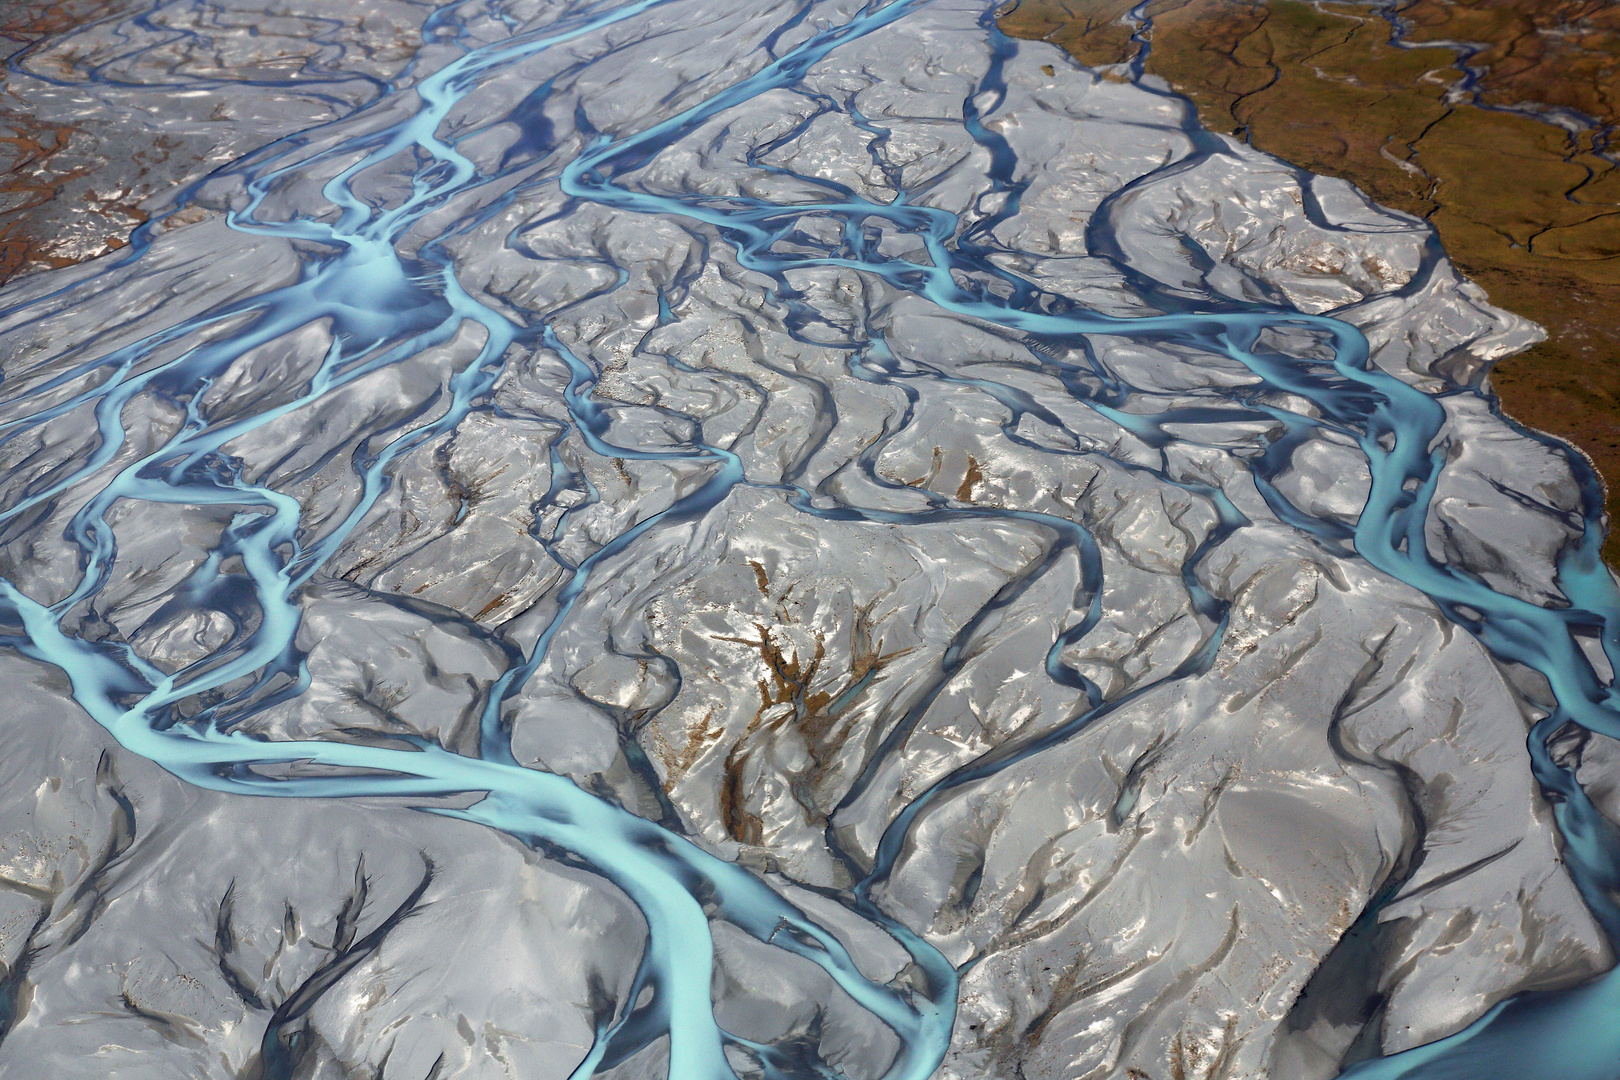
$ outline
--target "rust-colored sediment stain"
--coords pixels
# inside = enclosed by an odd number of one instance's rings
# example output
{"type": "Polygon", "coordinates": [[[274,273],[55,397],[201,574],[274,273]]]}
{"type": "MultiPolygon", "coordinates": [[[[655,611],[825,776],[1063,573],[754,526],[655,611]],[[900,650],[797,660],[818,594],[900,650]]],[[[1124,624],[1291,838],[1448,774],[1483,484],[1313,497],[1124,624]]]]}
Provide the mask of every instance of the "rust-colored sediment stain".
{"type": "MultiPolygon", "coordinates": [[[[126,245],[128,234],[148,217],[124,190],[103,195],[92,191],[81,195],[99,243],[60,236],[60,230],[42,221],[41,211],[62,196],[68,182],[91,176],[102,164],[84,144],[91,141],[78,126],[42,122],[18,102],[7,86],[9,69],[0,67],[0,285],[21,271],[68,265],[126,245]]],[[[108,0],[67,0],[55,3],[23,2],[0,5],[0,55],[23,56],[40,42],[113,14],[116,6],[108,0]]]]}
{"type": "MultiPolygon", "coordinates": [[[[1206,127],[1238,136],[1310,171],[1349,179],[1381,203],[1432,221],[1454,261],[1500,305],[1540,322],[1550,334],[1546,342],[1497,366],[1491,380],[1510,416],[1568,439],[1590,456],[1607,482],[1610,518],[1620,520],[1620,170],[1604,151],[1620,115],[1620,6],[1604,0],[1406,0],[1397,3],[1218,0],[1156,0],[1146,10],[1154,26],[1146,67],[1193,101],[1206,127]],[[1478,82],[1466,88],[1456,51],[1440,42],[1469,42],[1479,50],[1465,60],[1478,82]],[[1394,44],[1383,8],[1406,22],[1405,47],[1394,44]]],[[[1022,0],[1002,13],[1000,27],[1012,36],[1053,41],[1089,66],[1119,64],[1137,53],[1126,17],[1133,0],[1022,0]]],[[[1620,536],[1612,535],[1604,551],[1611,565],[1620,565],[1620,536]]]]}

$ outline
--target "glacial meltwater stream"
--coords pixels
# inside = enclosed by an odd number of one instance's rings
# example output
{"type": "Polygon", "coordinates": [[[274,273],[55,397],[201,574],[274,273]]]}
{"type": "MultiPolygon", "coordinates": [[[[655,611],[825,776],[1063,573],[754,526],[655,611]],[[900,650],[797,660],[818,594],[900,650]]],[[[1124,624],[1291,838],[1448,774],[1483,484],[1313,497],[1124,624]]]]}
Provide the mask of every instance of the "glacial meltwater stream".
{"type": "MultiPolygon", "coordinates": [[[[885,1080],[926,1080],[948,1056],[965,970],[881,897],[917,826],[947,797],[1033,761],[1166,688],[1212,675],[1232,622],[1232,600],[1203,573],[1211,551],[1239,542],[1261,508],[1323,550],[1411,586],[1504,663],[1540,674],[1555,705],[1530,731],[1529,765],[1556,818],[1566,870],[1608,941],[1620,943],[1620,839],[1552,745],[1573,728],[1620,739],[1620,596],[1600,560],[1602,489],[1582,458],[1543,439],[1579,481],[1578,538],[1562,547],[1555,575],[1566,604],[1512,594],[1446,558],[1428,538],[1432,502],[1452,458],[1446,401],[1478,396],[1466,383],[1402,378],[1381,366],[1359,325],[1256,289],[1234,295],[1175,286],[1142,265],[1122,224],[1137,194],[1236,152],[1157,91],[1133,88],[1185,147],[1096,202],[1083,242],[1131,303],[1108,311],[1038,274],[1010,241],[1032,173],[1007,133],[1008,66],[1035,48],[1000,37],[987,10],[909,0],[721,5],[670,0],[502,5],[438,8],[421,29],[436,69],[397,73],[373,101],[226,164],[139,228],[128,251],[0,293],[7,356],[0,396],[0,446],[14,475],[0,519],[8,546],[61,531],[77,554],[77,571],[59,586],[0,579],[3,644],[67,674],[75,701],[124,748],[198,787],[245,798],[391,800],[496,830],[611,881],[645,916],[646,939],[629,993],[595,1017],[595,1045],[555,1074],[583,1078],[663,1047],[674,1080],[720,1080],[743,1066],[768,1079],[843,1075],[802,1041],[765,1042],[725,1029],[714,1007],[717,923],[816,966],[898,1041],[885,1080]],[[897,709],[820,827],[848,887],[816,887],[904,949],[910,963],[894,978],[862,969],[847,942],[750,864],[720,855],[666,804],[659,822],[514,750],[512,711],[605,574],[665,536],[697,537],[710,514],[748,490],[811,522],[903,531],[998,526],[1041,538],[1041,552],[955,627],[925,690],[897,709]],[[504,637],[505,669],[480,696],[476,740],[460,748],[408,731],[284,738],[254,727],[254,719],[308,691],[302,599],[367,528],[411,457],[426,459],[480,414],[527,424],[551,470],[527,527],[561,572],[504,637]],[[740,427],[673,393],[637,425],[598,386],[609,372],[570,314],[596,299],[643,290],[628,349],[658,354],[654,334],[678,332],[707,254],[655,274],[600,259],[588,284],[505,291],[463,266],[470,244],[521,254],[534,227],[590,211],[636,230],[635,220],[670,222],[719,247],[794,342],[843,355],[842,381],[895,405],[835,473],[810,468],[840,423],[840,392],[823,388],[801,439],[774,475],[761,475],[738,445],[769,426],[758,415],[740,427]],[[912,424],[925,384],[993,401],[1007,442],[1076,462],[1100,456],[1203,507],[1209,523],[1172,572],[1198,633],[1174,664],[1126,689],[1110,688],[1073,656],[1103,620],[1108,571],[1085,515],[975,501],[971,471],[956,495],[898,481],[879,461],[912,424]],[[1069,615],[1020,676],[1057,685],[1075,706],[915,784],[864,853],[834,819],[868,797],[989,630],[1022,602],[1057,589],[1069,615]],[[200,655],[168,663],[96,620],[105,592],[131,570],[113,521],[132,502],[185,509],[217,524],[207,551],[142,617],[152,623],[202,610],[225,619],[200,655]],[[970,39],[979,65],[948,123],[976,187],[965,206],[914,167],[930,150],[890,151],[892,118],[859,109],[854,92],[928,85],[933,68],[884,36],[929,18],[941,40],[970,39]],[[230,231],[296,253],[295,271],[191,304],[183,281],[121,306],[100,302],[197,225],[167,233],[169,218],[223,197],[230,231]],[[978,329],[1018,351],[1042,389],[897,344],[891,322],[848,316],[807,275],[820,271],[978,329]],[[1369,482],[1353,522],[1295,502],[1283,482],[1300,447],[1320,437],[1360,449],[1369,482]],[[1167,350],[1237,372],[1171,404],[1102,359],[1096,338],[1167,350]],[[726,40],[721,64],[673,88],[656,75],[659,39],[683,22],[726,40]],[[615,519],[580,461],[589,456],[669,474],[663,494],[615,519]],[[389,371],[424,365],[426,384],[338,432],[350,412],[324,409],[389,371]],[[557,414],[523,416],[497,393],[526,356],[550,357],[557,414]],[[782,154],[832,118],[866,145],[817,171],[782,154]],[[1239,508],[1232,479],[1171,466],[1176,445],[1212,447],[1260,500],[1239,508]],[[1076,433],[1071,405],[1118,429],[1129,454],[1076,433]],[[307,478],[336,468],[348,478],[314,513],[307,478]],[[63,346],[40,345],[65,318],[91,322],[63,346]],[[747,180],[706,185],[710,158],[747,180]],[[846,50],[874,42],[862,65],[839,67],[846,50]],[[754,141],[740,157],[722,146],[736,129],[754,141]],[[762,102],[777,110],[762,131],[748,127],[762,102]],[[893,51],[893,76],[872,65],[893,51]]],[[[1514,996],[1444,1040],[1351,1065],[1346,1076],[1620,1078],[1620,975],[1514,996]]],[[[292,1077],[297,1051],[269,1029],[258,1051],[263,1077],[292,1077]]],[[[1419,266],[1385,297],[1419,297],[1445,258],[1424,238],[1419,266]]],[[[1308,193],[1299,210],[1319,231],[1346,232],[1308,193]]],[[[864,691],[853,670],[833,713],[864,691]]],[[[671,378],[695,373],[694,360],[668,357],[671,378]]],[[[1136,796],[1122,789],[1111,815],[1128,818],[1136,796]]]]}

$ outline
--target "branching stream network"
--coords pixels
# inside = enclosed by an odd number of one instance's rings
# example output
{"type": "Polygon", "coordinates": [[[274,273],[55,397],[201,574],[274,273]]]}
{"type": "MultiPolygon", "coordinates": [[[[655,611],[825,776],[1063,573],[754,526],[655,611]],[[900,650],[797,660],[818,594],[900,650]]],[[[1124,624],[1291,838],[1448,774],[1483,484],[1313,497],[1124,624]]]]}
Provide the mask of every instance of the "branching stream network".
{"type": "MultiPolygon", "coordinates": [[[[0,579],[3,645],[65,672],[75,701],[124,748],[199,788],[257,799],[387,799],[489,828],[612,883],[645,917],[646,939],[629,993],[596,1014],[594,1044],[571,1071],[579,1079],[661,1050],[675,1080],[843,1075],[803,1040],[760,1041],[725,1029],[714,1008],[717,923],[818,968],[896,1039],[884,1080],[926,1080],[949,1054],[965,962],[883,900],[892,874],[937,806],[1085,737],[1121,711],[1215,671],[1233,623],[1233,597],[1207,574],[1211,553],[1241,541],[1260,506],[1310,544],[1417,590],[1501,663],[1539,674],[1552,701],[1529,734],[1529,767],[1555,816],[1567,872],[1604,936],[1620,942],[1620,841],[1557,747],[1576,730],[1620,739],[1620,596],[1601,560],[1601,485],[1581,457],[1531,433],[1518,436],[1568,461],[1581,501],[1555,572],[1563,603],[1517,594],[1443,554],[1426,536],[1451,447],[1446,400],[1478,395],[1477,386],[1400,377],[1378,364],[1364,326],[1257,291],[1228,295],[1173,286],[1142,267],[1120,225],[1139,194],[1236,152],[1156,90],[1133,90],[1174,115],[1164,128],[1189,147],[1100,198],[1084,224],[1084,244],[1138,307],[1108,310],[1045,278],[1005,238],[1030,188],[1031,167],[1007,137],[1008,67],[1035,48],[1000,37],[987,11],[954,16],[986,58],[950,123],[980,184],[967,207],[955,206],[891,146],[890,118],[861,113],[851,88],[881,82],[871,68],[838,67],[847,50],[931,16],[927,0],[759,5],[726,16],[752,28],[749,47],[699,83],[619,110],[589,107],[590,95],[628,95],[636,74],[592,82],[617,53],[658,38],[667,21],[719,19],[672,0],[543,5],[538,14],[439,7],[421,28],[443,62],[423,75],[408,67],[347,115],[268,144],[183,191],[116,256],[0,294],[5,332],[19,342],[155,257],[170,217],[229,189],[225,225],[239,237],[296,251],[296,272],[197,306],[163,298],[131,315],[85,305],[103,325],[61,349],[12,350],[0,391],[0,440],[14,474],[0,518],[9,546],[64,522],[78,569],[59,589],[0,579]],[[660,820],[514,751],[512,711],[605,574],[668,537],[701,537],[704,519],[749,490],[808,522],[905,532],[1006,526],[1038,539],[1039,552],[955,626],[923,688],[895,710],[819,827],[846,884],[811,886],[902,948],[909,962],[893,978],[863,969],[850,944],[746,861],[722,856],[666,802],[660,820]],[[502,413],[499,388],[525,356],[550,357],[559,413],[527,419],[551,469],[529,526],[560,574],[504,644],[505,668],[479,696],[476,739],[459,747],[410,731],[279,738],[253,722],[309,690],[302,599],[379,514],[407,460],[432,456],[471,417],[502,413]],[[503,230],[511,252],[537,227],[591,209],[624,220],[672,221],[728,254],[790,340],[842,355],[842,379],[894,402],[888,417],[835,474],[811,467],[841,420],[832,389],[779,473],[763,476],[737,447],[765,421],[727,430],[696,406],[647,405],[658,439],[600,391],[609,373],[569,319],[589,303],[631,288],[632,268],[608,266],[585,291],[523,299],[469,281],[461,252],[503,230]],[[1208,522],[1172,572],[1197,632],[1173,664],[1122,689],[1076,658],[1107,617],[1108,564],[1086,514],[997,504],[898,480],[881,460],[910,430],[928,386],[992,401],[1005,441],[1080,464],[1103,457],[1198,506],[1208,522]],[[1073,704],[1060,719],[1021,729],[912,785],[864,850],[838,823],[840,813],[865,804],[988,634],[1022,603],[1056,589],[1068,614],[1021,677],[1048,680],[1073,704]],[[192,610],[221,614],[229,627],[183,663],[161,662],[129,634],[94,631],[106,590],[129,572],[113,512],[134,503],[199,510],[219,525],[206,553],[145,617],[152,624],[192,610]],[[829,319],[816,272],[908,301],[1017,348],[1044,389],[917,353],[877,318],[829,319]],[[334,423],[322,405],[426,356],[454,358],[433,390],[337,440],[301,475],[251,460],[262,434],[334,423]],[[1368,481],[1353,521],[1303,505],[1284,490],[1298,448],[1324,437],[1358,450],[1368,481]],[[1097,340],[1165,349],[1240,373],[1173,404],[1110,366],[1097,340]],[[579,462],[585,456],[667,472],[665,495],[625,516],[591,518],[591,544],[565,543],[606,500],[579,462]],[[702,165],[763,101],[798,103],[738,161],[750,182],[704,186],[702,165]],[[783,159],[832,116],[864,140],[865,181],[783,159]],[[266,376],[249,406],[225,393],[277,343],[320,339],[319,355],[266,376]],[[1171,466],[1175,446],[1212,445],[1260,501],[1238,506],[1232,481],[1171,466]],[[303,480],[336,464],[348,477],[339,509],[312,514],[303,480]],[[1074,428],[1074,406],[1138,449],[1120,454],[1074,428]],[[542,190],[551,202],[514,230],[510,213],[542,190]],[[1231,445],[1199,434],[1210,424],[1248,433],[1231,445]]],[[[1514,995],[1444,1040],[1351,1065],[1354,1077],[1620,1077],[1620,978],[1610,975],[1564,989],[1514,995]]],[[[660,280],[634,349],[652,355],[684,319],[682,299],[708,263],[693,257],[660,280]]],[[[293,1077],[299,1048],[272,1027],[258,1050],[263,1077],[293,1077]]],[[[1387,297],[1416,297],[1430,286],[1445,253],[1426,239],[1418,267],[1387,297]]],[[[827,710],[846,708],[871,682],[853,671],[827,710]]],[[[1301,211],[1319,231],[1348,232],[1308,197],[1301,211]]],[[[898,87],[931,77],[922,63],[895,72],[898,87]]],[[[1126,819],[1137,796],[1123,789],[1110,814],[1126,819]]],[[[691,373],[697,361],[669,356],[668,370],[691,373]]]]}

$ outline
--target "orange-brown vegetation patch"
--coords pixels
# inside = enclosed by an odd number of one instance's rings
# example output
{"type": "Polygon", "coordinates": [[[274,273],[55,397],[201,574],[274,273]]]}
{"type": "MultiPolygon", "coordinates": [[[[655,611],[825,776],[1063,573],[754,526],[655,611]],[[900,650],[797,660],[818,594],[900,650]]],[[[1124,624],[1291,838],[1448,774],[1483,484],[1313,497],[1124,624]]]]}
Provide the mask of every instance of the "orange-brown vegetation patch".
{"type": "MultiPolygon", "coordinates": [[[[79,237],[71,245],[41,221],[41,211],[61,196],[68,182],[89,177],[104,163],[80,150],[88,138],[75,125],[41,122],[7,87],[8,70],[0,67],[0,285],[22,270],[69,265],[91,255],[125,246],[128,234],[148,216],[121,191],[80,196],[91,201],[93,215],[101,220],[102,241],[87,248],[79,237]]],[[[110,15],[114,7],[105,0],[83,0],[55,3],[25,2],[0,4],[0,44],[0,54],[23,55],[45,40],[110,15]]]]}
{"type": "MultiPolygon", "coordinates": [[[[1349,180],[1384,204],[1432,221],[1453,260],[1501,305],[1535,320],[1549,331],[1549,341],[1496,367],[1492,382],[1511,416],[1560,435],[1587,452],[1608,482],[1611,518],[1620,506],[1620,171],[1605,150],[1611,127],[1620,121],[1620,6],[1601,0],[1407,0],[1392,9],[1408,29],[1397,45],[1379,3],[1288,0],[1157,0],[1149,6],[1152,47],[1145,65],[1194,102],[1206,127],[1235,135],[1308,170],[1349,180]],[[1468,88],[1453,41],[1476,49],[1462,61],[1478,75],[1468,88]],[[1565,110],[1561,124],[1550,122],[1552,110],[1565,110]]],[[[1000,26],[1013,36],[1051,40],[1090,66],[1116,65],[1136,56],[1127,0],[1023,0],[1003,14],[1000,26]]],[[[1605,550],[1612,564],[1620,562],[1620,537],[1612,536],[1605,550]]]]}

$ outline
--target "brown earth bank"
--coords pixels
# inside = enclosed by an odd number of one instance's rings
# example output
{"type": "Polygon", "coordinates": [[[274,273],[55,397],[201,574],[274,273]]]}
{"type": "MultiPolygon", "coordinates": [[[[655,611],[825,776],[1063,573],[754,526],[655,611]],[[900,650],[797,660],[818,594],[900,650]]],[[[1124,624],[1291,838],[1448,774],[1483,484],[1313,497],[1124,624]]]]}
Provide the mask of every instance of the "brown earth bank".
{"type": "Polygon", "coordinates": [[[389,0],[357,7],[324,0],[276,0],[263,5],[153,4],[153,0],[0,0],[0,285],[19,274],[86,261],[126,246],[132,232],[153,214],[164,213],[164,230],[194,224],[213,212],[195,203],[174,213],[166,201],[179,189],[229,161],[303,127],[316,125],[369,101],[378,82],[392,79],[420,49],[419,8],[389,0]],[[241,93],[236,85],[270,77],[283,82],[282,101],[241,93]],[[164,97],[163,85],[190,80],[201,92],[164,97]],[[138,12],[150,16],[138,25],[130,21],[138,12]]]}
{"type": "MultiPolygon", "coordinates": [[[[137,193],[120,184],[97,186],[94,177],[108,164],[105,156],[97,153],[97,140],[80,126],[42,121],[9,88],[10,64],[0,67],[0,284],[22,271],[69,265],[124,246],[131,231],[148,217],[136,204],[137,193]]],[[[0,62],[22,59],[43,42],[81,26],[118,14],[131,5],[117,0],[62,0],[58,2],[0,0],[0,62]]]]}
{"type": "MultiPolygon", "coordinates": [[[[1408,0],[1392,3],[1279,0],[1155,0],[1146,7],[1152,44],[1144,66],[1194,102],[1206,127],[1234,135],[1308,170],[1350,180],[1380,202],[1433,222],[1452,259],[1500,305],[1541,323],[1549,340],[1495,367],[1491,382],[1510,416],[1571,441],[1590,456],[1607,482],[1610,519],[1620,520],[1620,161],[1607,150],[1620,118],[1620,5],[1607,0],[1408,0]]],[[[1130,0],[1022,0],[1002,11],[999,26],[1011,36],[1052,41],[1090,67],[1120,64],[1136,58],[1130,0]]],[[[1612,532],[1604,549],[1611,566],[1620,566],[1620,536],[1612,532]]]]}

